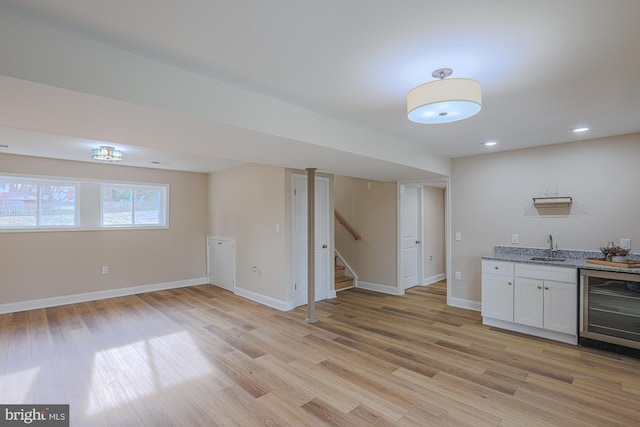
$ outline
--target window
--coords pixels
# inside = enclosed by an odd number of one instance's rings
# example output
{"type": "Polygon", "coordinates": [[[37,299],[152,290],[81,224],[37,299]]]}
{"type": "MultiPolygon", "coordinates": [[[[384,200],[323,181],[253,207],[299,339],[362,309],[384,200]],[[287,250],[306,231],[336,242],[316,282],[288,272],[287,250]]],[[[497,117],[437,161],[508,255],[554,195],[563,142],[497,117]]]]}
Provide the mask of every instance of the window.
{"type": "Polygon", "coordinates": [[[39,225],[44,226],[71,226],[76,225],[76,187],[68,185],[40,185],[39,190],[40,190],[39,225]]]}
{"type": "Polygon", "coordinates": [[[62,182],[46,182],[28,179],[0,177],[0,229],[11,228],[39,228],[72,227],[77,225],[77,202],[78,183],[62,182]]]}
{"type": "Polygon", "coordinates": [[[166,226],[166,186],[153,186],[118,184],[102,184],[102,227],[127,227],[166,226]]]}
{"type": "Polygon", "coordinates": [[[37,231],[130,229],[143,228],[168,228],[168,210],[169,184],[142,184],[126,182],[101,182],[96,180],[65,178],[60,179],[38,176],[23,176],[8,174],[0,176],[0,233],[37,231]]]}

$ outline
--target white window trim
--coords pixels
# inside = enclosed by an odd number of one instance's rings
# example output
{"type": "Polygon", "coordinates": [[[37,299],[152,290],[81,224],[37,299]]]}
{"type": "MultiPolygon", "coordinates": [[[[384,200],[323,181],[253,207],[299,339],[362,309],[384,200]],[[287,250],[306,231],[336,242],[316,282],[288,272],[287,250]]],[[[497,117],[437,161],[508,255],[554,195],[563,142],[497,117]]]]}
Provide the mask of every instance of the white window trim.
{"type": "MultiPolygon", "coordinates": [[[[0,179],[29,181],[39,184],[64,183],[68,185],[75,185],[76,191],[76,212],[75,225],[14,227],[12,228],[0,227],[0,234],[11,233],[56,232],[88,231],[163,230],[170,229],[170,185],[165,183],[124,181],[69,177],[51,176],[31,174],[5,173],[1,172],[0,179]],[[102,196],[101,189],[103,184],[110,185],[141,187],[165,187],[164,211],[165,225],[138,225],[116,226],[102,226],[102,196]],[[81,209],[90,197],[83,197],[83,184],[92,184],[97,190],[98,194],[93,195],[101,204],[94,209],[81,209]],[[93,210],[99,213],[92,219],[87,212],[93,210]]],[[[40,201],[38,199],[38,216],[40,201]]]]}
{"type": "Polygon", "coordinates": [[[23,175],[3,173],[0,177],[0,181],[8,181],[16,183],[28,183],[33,185],[37,185],[36,204],[35,213],[36,211],[36,225],[32,225],[9,227],[4,227],[0,226],[0,233],[28,231],[51,231],[74,230],[81,228],[79,223],[81,216],[80,212],[81,202],[81,181],[76,179],[71,178],[67,179],[58,177],[46,177],[30,175],[23,175]],[[75,195],[74,225],[54,225],[44,226],[40,225],[41,219],[41,192],[42,186],[54,185],[56,184],[74,187],[75,195]]]}
{"type": "MultiPolygon", "coordinates": [[[[100,213],[99,228],[104,230],[115,229],[121,230],[124,229],[169,229],[169,184],[130,183],[132,182],[107,181],[109,182],[100,182],[99,190],[100,196],[100,213]],[[138,188],[164,188],[164,195],[163,199],[164,209],[159,214],[159,218],[164,220],[164,224],[148,224],[150,225],[139,224],[104,225],[104,207],[103,188],[104,186],[125,187],[130,187],[134,190],[138,188]]],[[[135,221],[135,197],[133,197],[132,204],[132,221],[135,221]]]]}

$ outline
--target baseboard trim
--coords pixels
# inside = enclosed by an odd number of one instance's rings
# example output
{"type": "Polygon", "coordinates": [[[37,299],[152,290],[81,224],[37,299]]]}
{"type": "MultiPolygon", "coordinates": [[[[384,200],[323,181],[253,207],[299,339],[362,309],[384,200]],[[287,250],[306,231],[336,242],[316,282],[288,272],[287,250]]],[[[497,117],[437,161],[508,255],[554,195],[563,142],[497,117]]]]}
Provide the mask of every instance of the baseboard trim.
{"type": "Polygon", "coordinates": [[[327,295],[327,299],[332,299],[337,297],[337,291],[335,290],[329,290],[327,295]]]}
{"type": "Polygon", "coordinates": [[[453,297],[447,297],[447,305],[460,308],[472,310],[477,311],[481,311],[481,303],[476,301],[465,299],[453,297]]]}
{"type": "Polygon", "coordinates": [[[552,331],[515,323],[483,317],[483,325],[489,326],[535,336],[574,345],[578,345],[578,339],[577,335],[573,335],[552,331]]]}
{"type": "Polygon", "coordinates": [[[373,283],[362,281],[358,281],[357,288],[369,290],[383,293],[393,295],[402,295],[403,293],[399,293],[397,287],[392,286],[373,283]]]}
{"type": "Polygon", "coordinates": [[[242,288],[236,286],[234,292],[237,295],[262,304],[282,311],[289,311],[294,309],[294,301],[284,301],[280,300],[261,294],[242,288]]]}
{"type": "Polygon", "coordinates": [[[445,273],[441,273],[430,277],[423,278],[421,287],[422,286],[427,286],[434,283],[439,282],[446,279],[446,275],[445,273]]]}
{"type": "Polygon", "coordinates": [[[43,308],[98,300],[163,290],[191,286],[209,283],[206,277],[199,278],[177,281],[115,289],[54,297],[9,303],[4,304],[0,304],[0,314],[10,313],[43,308]]]}

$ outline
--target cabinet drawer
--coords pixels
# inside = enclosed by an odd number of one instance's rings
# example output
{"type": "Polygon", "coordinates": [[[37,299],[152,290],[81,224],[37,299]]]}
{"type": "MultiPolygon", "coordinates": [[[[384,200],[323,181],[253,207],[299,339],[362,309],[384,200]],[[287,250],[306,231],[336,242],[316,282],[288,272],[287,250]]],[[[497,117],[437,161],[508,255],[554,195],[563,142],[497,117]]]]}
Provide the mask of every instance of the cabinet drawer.
{"type": "Polygon", "coordinates": [[[482,273],[513,276],[514,270],[514,263],[510,262],[500,261],[486,260],[482,260],[482,273]]]}
{"type": "Polygon", "coordinates": [[[522,277],[533,278],[543,280],[549,280],[577,284],[577,269],[573,268],[568,268],[547,266],[517,263],[515,267],[515,276],[522,277]]]}

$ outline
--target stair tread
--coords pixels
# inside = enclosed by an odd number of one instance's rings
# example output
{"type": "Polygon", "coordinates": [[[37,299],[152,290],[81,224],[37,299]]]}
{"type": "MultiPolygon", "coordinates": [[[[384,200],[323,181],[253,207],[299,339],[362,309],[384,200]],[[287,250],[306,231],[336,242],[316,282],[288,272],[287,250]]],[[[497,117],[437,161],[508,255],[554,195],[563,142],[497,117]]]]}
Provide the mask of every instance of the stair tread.
{"type": "Polygon", "coordinates": [[[337,278],[336,277],[335,284],[335,290],[338,291],[349,288],[352,288],[354,285],[353,277],[341,276],[343,277],[337,278]]]}
{"type": "Polygon", "coordinates": [[[350,288],[354,286],[354,277],[347,276],[345,273],[346,269],[346,266],[340,265],[338,263],[337,255],[335,258],[335,290],[338,291],[344,289],[350,288]]]}

